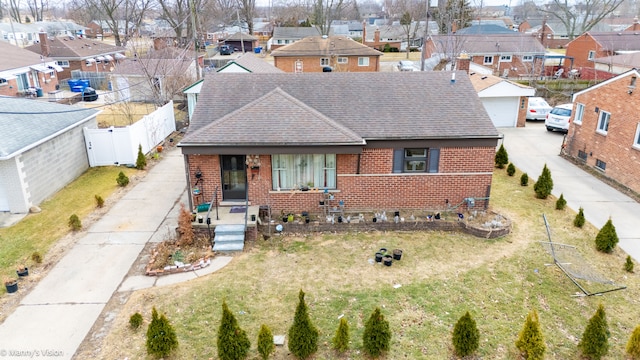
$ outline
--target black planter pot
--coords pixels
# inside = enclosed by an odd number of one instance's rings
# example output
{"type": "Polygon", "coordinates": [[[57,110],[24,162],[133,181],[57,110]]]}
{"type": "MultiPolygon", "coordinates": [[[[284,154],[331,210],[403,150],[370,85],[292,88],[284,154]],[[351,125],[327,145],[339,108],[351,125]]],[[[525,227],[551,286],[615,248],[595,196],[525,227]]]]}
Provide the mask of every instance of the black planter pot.
{"type": "Polygon", "coordinates": [[[11,283],[5,283],[5,285],[7,293],[13,293],[17,292],[18,288],[18,284],[17,281],[15,281],[11,283]]]}
{"type": "Polygon", "coordinates": [[[380,248],[379,252],[383,254],[384,256],[387,252],[387,248],[380,248]]]}
{"type": "Polygon", "coordinates": [[[286,216],[282,218],[283,223],[287,223],[288,221],[288,216],[287,218],[286,216]]]}
{"type": "Polygon", "coordinates": [[[305,218],[305,223],[309,224],[308,223],[310,222],[310,218],[308,217],[305,218]]]}
{"type": "Polygon", "coordinates": [[[20,277],[24,277],[29,275],[28,268],[25,267],[24,269],[16,270],[17,275],[20,277]]]}
{"type": "Polygon", "coordinates": [[[391,255],[385,255],[383,258],[383,264],[386,266],[391,266],[393,261],[393,259],[391,255]]]}
{"type": "Polygon", "coordinates": [[[393,259],[396,260],[401,260],[402,254],[402,250],[400,249],[394,249],[393,252],[393,259]]]}
{"type": "Polygon", "coordinates": [[[383,254],[379,252],[378,251],[375,255],[375,261],[378,262],[382,262],[383,256],[383,254]]]}

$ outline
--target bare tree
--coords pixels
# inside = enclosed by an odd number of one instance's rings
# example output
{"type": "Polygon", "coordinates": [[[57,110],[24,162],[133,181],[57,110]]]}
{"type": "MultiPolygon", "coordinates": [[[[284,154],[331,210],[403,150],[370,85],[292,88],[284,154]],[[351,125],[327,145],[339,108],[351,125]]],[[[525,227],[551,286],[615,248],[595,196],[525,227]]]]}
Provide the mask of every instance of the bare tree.
{"type": "Polygon", "coordinates": [[[247,23],[248,29],[249,34],[253,34],[254,28],[253,19],[255,15],[255,0],[237,0],[238,4],[238,10],[242,19],[247,23]]]}
{"type": "Polygon", "coordinates": [[[625,0],[585,0],[574,5],[570,4],[567,0],[552,0],[549,4],[539,8],[539,10],[559,20],[565,27],[568,35],[570,39],[574,39],[576,35],[579,35],[590,30],[602,20],[617,9],[625,0]]]}
{"type": "Polygon", "coordinates": [[[279,0],[273,4],[272,11],[276,26],[299,26],[300,22],[309,19],[312,15],[312,7],[307,3],[303,1],[289,0],[279,0]]]}
{"type": "Polygon", "coordinates": [[[322,35],[327,35],[329,34],[332,21],[339,18],[342,11],[346,5],[345,0],[315,0],[313,7],[313,22],[319,29],[322,35]]]}
{"type": "Polygon", "coordinates": [[[470,6],[468,0],[447,0],[441,8],[440,1],[435,14],[435,19],[439,27],[440,33],[444,34],[451,33],[456,26],[459,29],[466,27],[469,25],[473,16],[471,7],[470,6]]]}
{"type": "Polygon", "coordinates": [[[15,21],[19,23],[23,23],[22,22],[20,11],[21,3],[20,5],[20,0],[8,0],[9,2],[9,14],[11,18],[15,21]]]}
{"type": "Polygon", "coordinates": [[[162,18],[169,23],[175,32],[176,38],[179,42],[183,38],[182,33],[186,23],[191,23],[187,21],[191,12],[190,7],[189,0],[157,0],[162,10],[162,18]]]}
{"type": "Polygon", "coordinates": [[[27,0],[27,5],[29,9],[29,11],[35,22],[36,21],[43,21],[43,15],[44,11],[48,8],[48,1],[44,0],[27,0]]]}
{"type": "Polygon", "coordinates": [[[394,5],[393,12],[395,14],[402,14],[400,17],[400,24],[402,27],[407,42],[406,53],[407,59],[408,59],[412,43],[412,39],[419,37],[420,19],[426,19],[426,2],[422,1],[408,0],[397,0],[394,5]]]}
{"type": "Polygon", "coordinates": [[[151,7],[151,0],[86,0],[85,4],[89,7],[103,19],[109,27],[114,37],[116,46],[125,46],[132,34],[131,29],[135,28],[139,29],[146,12],[151,7]]]}

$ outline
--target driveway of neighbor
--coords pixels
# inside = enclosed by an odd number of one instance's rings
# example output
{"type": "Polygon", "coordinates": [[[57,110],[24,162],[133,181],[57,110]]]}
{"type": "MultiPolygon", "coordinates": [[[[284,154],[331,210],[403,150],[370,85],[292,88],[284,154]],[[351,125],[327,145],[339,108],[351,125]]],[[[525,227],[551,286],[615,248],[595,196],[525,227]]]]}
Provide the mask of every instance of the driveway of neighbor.
{"type": "Polygon", "coordinates": [[[150,169],[147,175],[121,198],[104,216],[90,227],[85,234],[33,289],[22,300],[17,308],[0,326],[0,359],[34,357],[64,359],[71,359],[114,292],[120,285],[147,242],[154,241],[156,237],[166,233],[163,223],[168,216],[177,217],[176,202],[185,192],[186,186],[183,159],[178,148],[169,148],[163,154],[163,160],[150,169]]]}
{"type": "Polygon", "coordinates": [[[531,185],[541,173],[545,162],[551,173],[554,184],[552,194],[558,198],[561,193],[567,201],[567,205],[573,210],[578,211],[579,207],[583,207],[586,220],[600,229],[610,217],[615,227],[620,240],[619,246],[636,261],[640,261],[640,234],[635,226],[635,222],[640,220],[640,204],[559,156],[560,150],[564,135],[557,132],[548,132],[542,122],[527,122],[525,128],[497,128],[504,136],[504,145],[508,153],[510,161],[518,168],[529,175],[531,185]]]}

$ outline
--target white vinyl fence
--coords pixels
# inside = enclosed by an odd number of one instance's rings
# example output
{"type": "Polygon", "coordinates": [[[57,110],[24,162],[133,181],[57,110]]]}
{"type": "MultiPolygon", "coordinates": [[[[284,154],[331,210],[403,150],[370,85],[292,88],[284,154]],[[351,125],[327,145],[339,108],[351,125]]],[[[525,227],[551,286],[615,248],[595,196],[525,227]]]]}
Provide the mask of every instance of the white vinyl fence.
{"type": "Polygon", "coordinates": [[[120,128],[111,127],[104,129],[84,129],[85,140],[89,161],[91,167],[111,165],[135,164],[139,145],[141,145],[143,153],[147,153],[159,144],[176,129],[173,107],[173,100],[132,125],[120,128]]]}

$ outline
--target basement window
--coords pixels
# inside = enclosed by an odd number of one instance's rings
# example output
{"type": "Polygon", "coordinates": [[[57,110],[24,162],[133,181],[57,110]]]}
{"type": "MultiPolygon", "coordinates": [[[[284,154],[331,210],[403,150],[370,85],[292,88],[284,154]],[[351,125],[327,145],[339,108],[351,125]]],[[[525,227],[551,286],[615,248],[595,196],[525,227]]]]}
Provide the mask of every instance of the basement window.
{"type": "Polygon", "coordinates": [[[588,156],[586,152],[581,150],[578,150],[578,158],[586,162],[587,160],[587,156],[588,156]]]}
{"type": "Polygon", "coordinates": [[[599,159],[596,159],[596,163],[595,165],[597,169],[604,171],[606,170],[606,162],[603,161],[599,159]]]}

